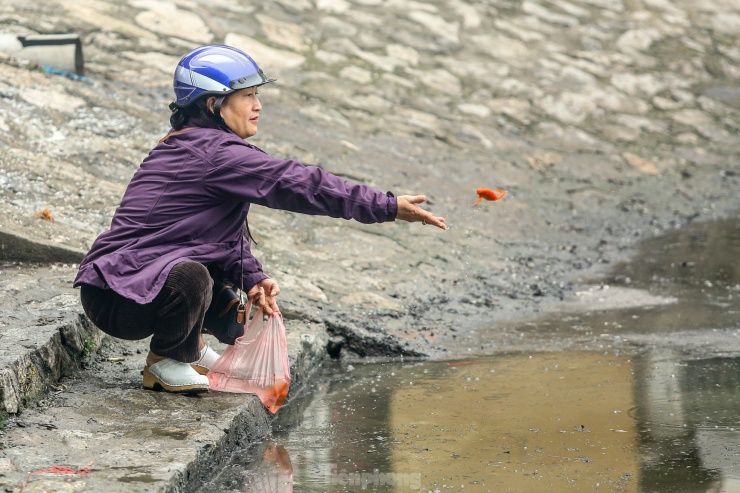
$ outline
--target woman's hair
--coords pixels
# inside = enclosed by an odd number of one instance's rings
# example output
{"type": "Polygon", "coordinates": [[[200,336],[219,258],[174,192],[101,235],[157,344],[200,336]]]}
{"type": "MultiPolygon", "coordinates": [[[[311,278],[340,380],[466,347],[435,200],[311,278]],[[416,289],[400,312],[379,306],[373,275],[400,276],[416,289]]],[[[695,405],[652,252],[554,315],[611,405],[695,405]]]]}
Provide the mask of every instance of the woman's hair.
{"type": "Polygon", "coordinates": [[[179,130],[186,126],[190,120],[197,120],[200,122],[207,122],[212,123],[214,127],[223,126],[223,120],[208,109],[206,102],[206,98],[202,98],[184,107],[176,106],[173,102],[170,106],[172,113],[170,117],[170,124],[174,130],[179,130]]]}

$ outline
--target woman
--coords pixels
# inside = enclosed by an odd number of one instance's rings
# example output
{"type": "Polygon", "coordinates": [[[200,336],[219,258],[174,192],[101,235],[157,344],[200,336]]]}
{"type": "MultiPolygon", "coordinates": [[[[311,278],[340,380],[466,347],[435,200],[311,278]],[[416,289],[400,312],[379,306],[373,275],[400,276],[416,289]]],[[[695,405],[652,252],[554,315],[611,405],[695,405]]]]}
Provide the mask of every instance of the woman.
{"type": "Polygon", "coordinates": [[[172,129],[146,157],[132,179],[113,218],[110,229],[99,236],[81,263],[74,286],[81,286],[81,301],[86,314],[101,330],[119,339],[136,340],[152,336],[144,373],[144,388],[194,394],[208,390],[207,372],[219,355],[202,340],[203,320],[211,302],[213,284],[224,278],[245,289],[251,301],[269,313],[278,309],[274,298],[280,294],[278,284],[263,273],[261,264],[250,252],[249,234],[243,233],[250,204],[314,215],[318,214],[372,223],[401,220],[431,224],[446,230],[444,219],[418,207],[425,196],[394,196],[366,186],[354,184],[315,167],[307,167],[295,161],[274,158],[245,140],[257,133],[261,106],[256,93],[259,86],[274,81],[267,78],[251,57],[237,49],[220,44],[197,48],[179,61],[174,76],[175,102],[170,105],[172,129]]]}

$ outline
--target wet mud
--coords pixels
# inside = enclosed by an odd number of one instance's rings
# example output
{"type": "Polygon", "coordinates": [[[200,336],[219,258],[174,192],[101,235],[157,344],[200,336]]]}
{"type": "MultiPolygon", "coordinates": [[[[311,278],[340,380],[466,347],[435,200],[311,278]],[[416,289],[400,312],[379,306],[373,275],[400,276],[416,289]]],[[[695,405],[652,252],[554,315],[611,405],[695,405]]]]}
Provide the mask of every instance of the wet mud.
{"type": "Polygon", "coordinates": [[[730,357],[740,354],[740,268],[736,252],[740,251],[740,219],[733,219],[695,224],[646,241],[639,245],[633,258],[616,264],[601,277],[586,277],[576,280],[577,288],[561,302],[546,304],[547,315],[527,320],[481,327],[444,342],[453,346],[457,354],[490,354],[497,351],[585,349],[632,352],[647,348],[665,348],[686,353],[695,358],[730,357]]]}

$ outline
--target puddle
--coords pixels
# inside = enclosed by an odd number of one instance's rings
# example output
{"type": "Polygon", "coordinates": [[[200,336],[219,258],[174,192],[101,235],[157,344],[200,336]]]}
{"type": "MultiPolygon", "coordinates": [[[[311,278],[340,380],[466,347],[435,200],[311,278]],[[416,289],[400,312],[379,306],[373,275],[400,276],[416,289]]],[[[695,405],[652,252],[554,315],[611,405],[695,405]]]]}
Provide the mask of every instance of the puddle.
{"type": "Polygon", "coordinates": [[[301,492],[417,491],[438,493],[453,490],[480,492],[586,491],[651,492],[740,492],[740,270],[735,252],[740,251],[740,224],[735,220],[699,225],[645,243],[634,262],[617,266],[606,284],[633,298],[645,292],[645,300],[672,300],[664,303],[597,304],[573,313],[558,313],[520,326],[483,328],[470,338],[470,356],[462,360],[372,364],[330,368],[311,395],[281,408],[271,441],[235,455],[232,464],[201,491],[246,492],[250,491],[301,492]]]}
{"type": "Polygon", "coordinates": [[[638,492],[736,491],[740,478],[740,358],[683,362],[660,353],[625,356],[584,352],[557,352],[503,355],[448,362],[362,365],[337,373],[297,411],[278,421],[272,441],[241,455],[205,491],[345,492],[366,490],[381,491],[575,491],[592,490],[638,492]]]}
{"type": "Polygon", "coordinates": [[[675,299],[675,306],[660,306],[653,310],[634,310],[628,314],[626,329],[644,333],[662,333],[720,328],[737,328],[740,321],[740,263],[737,256],[740,251],[740,219],[735,218],[716,222],[695,224],[669,234],[646,241],[640,245],[635,259],[630,262],[616,265],[611,276],[604,281],[604,285],[624,289],[637,289],[659,297],[675,299]],[[650,319],[632,323],[628,320],[638,320],[630,315],[646,314],[650,319]]]}
{"type": "Polygon", "coordinates": [[[648,346],[670,347],[684,352],[689,351],[695,358],[740,355],[740,264],[737,253],[740,249],[740,218],[709,223],[699,223],[647,241],[640,245],[634,260],[613,266],[612,273],[604,279],[592,281],[564,302],[552,307],[555,312],[523,324],[504,324],[494,327],[485,327],[457,336],[457,346],[471,354],[491,354],[499,351],[564,350],[569,349],[631,351],[648,346]]]}
{"type": "Polygon", "coordinates": [[[641,483],[643,491],[716,491],[727,492],[740,491],[740,358],[721,358],[706,360],[681,361],[671,353],[650,352],[637,361],[635,393],[640,404],[632,413],[639,426],[641,465],[641,483]]]}
{"type": "Polygon", "coordinates": [[[177,440],[185,440],[190,435],[190,431],[174,428],[148,428],[144,429],[134,429],[124,435],[129,437],[140,438],[144,438],[153,436],[156,437],[168,437],[177,440]]]}

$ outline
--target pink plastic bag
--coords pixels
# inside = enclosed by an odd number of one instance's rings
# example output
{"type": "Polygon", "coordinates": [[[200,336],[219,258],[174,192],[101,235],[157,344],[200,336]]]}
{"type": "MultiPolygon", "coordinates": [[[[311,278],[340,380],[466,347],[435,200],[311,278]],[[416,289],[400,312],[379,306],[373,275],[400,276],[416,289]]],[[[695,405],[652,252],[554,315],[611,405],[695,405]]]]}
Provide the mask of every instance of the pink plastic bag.
{"type": "MultiPolygon", "coordinates": [[[[235,343],[227,348],[207,374],[211,390],[240,393],[252,393],[257,395],[268,410],[274,414],[282,406],[287,395],[291,379],[289,371],[286,334],[281,313],[275,312],[266,318],[261,308],[248,323],[244,335],[236,339],[235,343]]],[[[251,306],[246,308],[248,314],[251,306]]]]}

